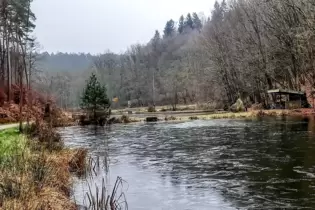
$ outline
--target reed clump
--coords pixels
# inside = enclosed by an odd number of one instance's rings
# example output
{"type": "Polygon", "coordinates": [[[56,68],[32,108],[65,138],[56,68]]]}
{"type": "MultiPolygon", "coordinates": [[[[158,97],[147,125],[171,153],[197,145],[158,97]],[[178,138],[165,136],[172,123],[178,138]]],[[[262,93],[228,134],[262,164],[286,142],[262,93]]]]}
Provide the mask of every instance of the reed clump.
{"type": "Polygon", "coordinates": [[[83,199],[84,203],[83,204],[86,209],[93,210],[128,210],[128,205],[127,200],[125,195],[125,191],[128,190],[128,186],[127,182],[122,179],[121,177],[117,177],[114,186],[111,188],[109,188],[106,182],[104,176],[102,179],[102,183],[94,184],[94,178],[99,176],[100,171],[105,170],[106,174],[108,171],[108,164],[109,164],[108,160],[105,155],[105,159],[101,159],[98,157],[90,157],[88,162],[89,162],[87,170],[87,175],[88,179],[86,181],[88,187],[88,191],[85,194],[83,199]]]}

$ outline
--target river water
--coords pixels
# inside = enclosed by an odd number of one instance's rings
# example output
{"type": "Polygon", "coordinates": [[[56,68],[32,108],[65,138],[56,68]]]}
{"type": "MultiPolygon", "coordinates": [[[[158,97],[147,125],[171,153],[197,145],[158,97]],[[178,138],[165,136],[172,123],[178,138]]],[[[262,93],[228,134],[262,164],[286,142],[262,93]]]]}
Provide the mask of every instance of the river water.
{"type": "Polygon", "coordinates": [[[314,119],[299,120],[270,118],[261,120],[222,120],[196,121],[176,123],[136,124],[128,125],[115,125],[109,128],[73,127],[65,128],[60,131],[67,145],[71,147],[84,147],[88,148],[92,156],[99,156],[102,160],[106,158],[109,168],[101,167],[97,176],[92,179],[77,179],[74,189],[74,197],[79,204],[86,205],[87,201],[84,197],[90,186],[94,190],[96,185],[100,188],[104,177],[108,188],[112,187],[118,175],[126,181],[122,189],[126,196],[129,209],[134,210],[164,210],[172,209],[176,210],[247,209],[315,209],[315,146],[314,119]]]}

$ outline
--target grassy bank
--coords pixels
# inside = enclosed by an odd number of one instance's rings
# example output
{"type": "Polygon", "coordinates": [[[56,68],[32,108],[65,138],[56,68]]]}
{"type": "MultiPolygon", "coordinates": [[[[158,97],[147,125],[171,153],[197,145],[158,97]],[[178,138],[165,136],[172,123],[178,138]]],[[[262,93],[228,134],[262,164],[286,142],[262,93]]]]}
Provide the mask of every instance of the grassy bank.
{"type": "Polygon", "coordinates": [[[38,127],[32,129],[30,135],[20,134],[17,129],[11,129],[0,131],[0,209],[54,209],[58,210],[65,209],[76,209],[76,205],[70,200],[71,178],[71,172],[75,172],[79,173],[83,171],[85,167],[86,150],[72,150],[64,148],[61,140],[59,136],[44,125],[38,125],[38,127]]]}
{"type": "MultiPolygon", "coordinates": [[[[220,112],[208,114],[199,114],[183,116],[172,115],[161,117],[159,117],[159,120],[164,121],[179,121],[200,120],[204,120],[223,119],[227,119],[248,118],[254,118],[266,116],[296,116],[300,117],[309,116],[315,116],[315,111],[312,109],[298,109],[294,110],[260,110],[244,112],[235,113],[231,112],[220,112]]],[[[140,121],[144,121],[144,119],[139,118],[136,120],[140,121]]]]}
{"type": "Polygon", "coordinates": [[[9,162],[11,157],[15,155],[19,155],[18,156],[22,154],[22,152],[28,152],[27,141],[25,137],[26,136],[20,135],[20,134],[17,128],[12,128],[6,130],[0,131],[0,166],[9,162]]]}

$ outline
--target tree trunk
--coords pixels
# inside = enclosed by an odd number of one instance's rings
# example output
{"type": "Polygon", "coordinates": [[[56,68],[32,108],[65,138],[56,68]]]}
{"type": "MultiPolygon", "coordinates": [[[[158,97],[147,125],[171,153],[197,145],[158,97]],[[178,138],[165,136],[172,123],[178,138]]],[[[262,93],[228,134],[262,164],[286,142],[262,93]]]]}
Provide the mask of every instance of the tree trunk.
{"type": "Polygon", "coordinates": [[[23,122],[22,115],[23,99],[23,70],[24,69],[20,68],[20,101],[19,108],[20,114],[19,118],[20,116],[19,129],[21,133],[23,130],[23,124],[22,126],[23,122]]]}

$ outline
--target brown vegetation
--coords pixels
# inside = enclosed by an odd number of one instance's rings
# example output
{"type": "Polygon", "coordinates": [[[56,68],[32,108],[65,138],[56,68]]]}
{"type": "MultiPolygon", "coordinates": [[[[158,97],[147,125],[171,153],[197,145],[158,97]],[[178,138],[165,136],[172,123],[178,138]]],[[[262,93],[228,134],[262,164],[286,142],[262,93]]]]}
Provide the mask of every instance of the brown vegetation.
{"type": "Polygon", "coordinates": [[[168,117],[167,115],[164,119],[166,121],[173,121],[177,120],[177,118],[173,116],[168,117]]]}
{"type": "Polygon", "coordinates": [[[50,126],[43,122],[39,122],[27,131],[30,131],[27,147],[23,151],[22,155],[18,156],[14,155],[4,164],[0,165],[0,209],[20,209],[31,210],[35,209],[48,210],[54,209],[58,210],[69,209],[76,209],[75,203],[70,200],[71,176],[71,171],[80,174],[84,172],[87,153],[84,149],[71,150],[62,148],[62,141],[59,135],[52,130],[46,129],[50,126]]]}
{"type": "MultiPolygon", "coordinates": [[[[0,107],[0,124],[18,122],[20,118],[19,111],[19,106],[18,104],[14,104],[4,103],[2,107],[0,107]]],[[[42,116],[43,112],[40,106],[33,106],[33,107],[29,109],[27,106],[23,106],[22,111],[22,120],[25,121],[28,117],[30,120],[34,120],[38,117],[42,116]]]]}

